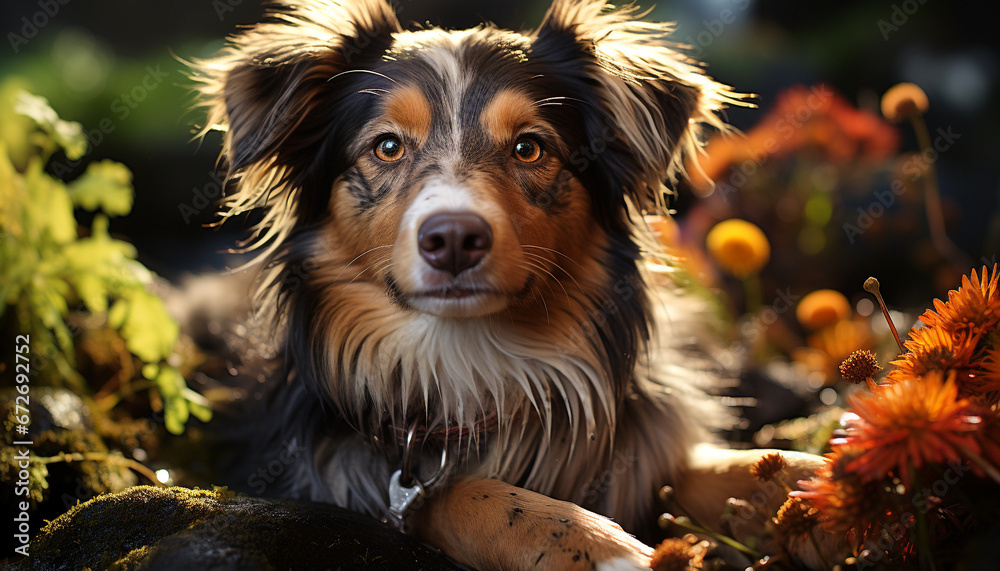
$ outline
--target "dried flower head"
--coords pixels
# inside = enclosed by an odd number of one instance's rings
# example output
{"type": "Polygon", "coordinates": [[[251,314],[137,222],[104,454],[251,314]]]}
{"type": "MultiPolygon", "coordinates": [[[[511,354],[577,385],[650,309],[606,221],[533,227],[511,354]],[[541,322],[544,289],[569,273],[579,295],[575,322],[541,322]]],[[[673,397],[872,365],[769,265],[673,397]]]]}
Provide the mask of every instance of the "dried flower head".
{"type": "Polygon", "coordinates": [[[767,262],[770,255],[770,245],[763,231],[755,225],[744,220],[736,219],[729,219],[719,223],[712,228],[706,238],[707,249],[721,268],[736,277],[743,278],[760,271],[767,262]]]}
{"type": "Polygon", "coordinates": [[[780,453],[772,453],[764,456],[751,467],[751,472],[759,481],[764,482],[770,481],[775,475],[786,467],[787,463],[780,453]]]}
{"type": "Polygon", "coordinates": [[[889,121],[898,122],[915,115],[922,114],[927,111],[929,104],[926,94],[919,86],[911,83],[900,83],[888,89],[881,99],[881,107],[882,113],[889,121]]]}
{"type": "Polygon", "coordinates": [[[800,497],[789,497],[779,509],[772,521],[781,535],[785,537],[798,537],[808,534],[819,523],[818,516],[819,510],[800,497]]]}
{"type": "Polygon", "coordinates": [[[837,291],[829,289],[820,289],[812,292],[803,297],[798,304],[796,310],[796,317],[803,326],[810,329],[816,329],[848,318],[851,314],[851,305],[845,296],[837,291]]]}
{"type": "Polygon", "coordinates": [[[878,362],[876,355],[868,350],[859,350],[851,353],[849,357],[843,361],[839,367],[840,372],[844,379],[857,384],[866,382],[882,369],[878,362]]]}
{"type": "Polygon", "coordinates": [[[650,565],[654,571],[681,571],[698,570],[703,568],[704,558],[712,547],[709,541],[701,540],[693,534],[688,534],[681,538],[667,538],[656,547],[650,565]]]}

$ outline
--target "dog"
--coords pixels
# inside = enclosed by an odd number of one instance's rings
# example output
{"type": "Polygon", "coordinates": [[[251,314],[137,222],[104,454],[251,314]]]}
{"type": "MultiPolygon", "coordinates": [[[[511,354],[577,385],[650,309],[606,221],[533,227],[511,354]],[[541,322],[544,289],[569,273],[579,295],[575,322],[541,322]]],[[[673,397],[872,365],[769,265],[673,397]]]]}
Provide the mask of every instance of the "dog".
{"type": "MultiPolygon", "coordinates": [[[[221,130],[230,188],[225,217],[256,210],[259,218],[254,244],[260,280],[257,324],[281,341],[265,425],[270,443],[293,443],[298,451],[272,490],[282,495],[329,502],[393,522],[460,562],[481,569],[631,569],[648,567],[652,549],[635,537],[656,522],[656,490],[669,482],[691,516],[716,523],[728,497],[755,491],[749,468],[764,451],[734,452],[706,445],[731,416],[706,390],[714,376],[712,365],[684,346],[701,326],[694,302],[678,295],[646,261],[657,254],[642,214],[664,212],[667,185],[683,173],[684,158],[698,151],[704,128],[726,129],[718,113],[744,97],[714,80],[666,39],[671,26],[642,20],[635,7],[615,8],[599,0],[555,0],[538,29],[521,34],[486,25],[464,31],[401,27],[391,5],[381,0],[304,0],[271,6],[268,19],[237,34],[219,56],[193,64],[209,119],[203,132],[221,130]]],[[[803,475],[817,465],[806,457],[799,462],[803,475]]]]}

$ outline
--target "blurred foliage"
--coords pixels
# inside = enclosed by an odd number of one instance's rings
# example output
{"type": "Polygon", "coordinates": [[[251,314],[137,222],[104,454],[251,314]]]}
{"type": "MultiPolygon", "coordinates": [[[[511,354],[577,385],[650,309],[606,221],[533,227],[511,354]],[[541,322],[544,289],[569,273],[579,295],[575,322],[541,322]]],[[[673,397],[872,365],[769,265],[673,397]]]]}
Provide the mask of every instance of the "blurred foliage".
{"type": "MultiPolygon", "coordinates": [[[[163,407],[165,424],[170,433],[181,434],[190,414],[206,422],[212,417],[207,400],[187,387],[176,363],[169,364],[179,337],[179,326],[167,313],[162,300],[148,291],[155,277],[137,260],[134,246],[109,236],[108,217],[129,214],[133,203],[132,174],[123,164],[108,160],[88,164],[81,176],[66,184],[46,172],[46,165],[60,151],[70,162],[80,159],[87,151],[87,140],[79,123],[61,120],[45,99],[28,94],[11,82],[0,87],[0,200],[0,265],[4,279],[0,286],[0,318],[13,318],[19,333],[30,335],[35,353],[47,361],[32,371],[44,385],[68,386],[85,395],[83,378],[78,370],[73,338],[81,332],[68,322],[72,311],[104,318],[138,362],[132,369],[140,370],[163,407]],[[73,209],[94,212],[91,227],[79,226],[73,209]]],[[[118,379],[122,387],[128,386],[135,378],[118,379]]],[[[103,401],[112,407],[118,399],[109,397],[103,401]]]]}

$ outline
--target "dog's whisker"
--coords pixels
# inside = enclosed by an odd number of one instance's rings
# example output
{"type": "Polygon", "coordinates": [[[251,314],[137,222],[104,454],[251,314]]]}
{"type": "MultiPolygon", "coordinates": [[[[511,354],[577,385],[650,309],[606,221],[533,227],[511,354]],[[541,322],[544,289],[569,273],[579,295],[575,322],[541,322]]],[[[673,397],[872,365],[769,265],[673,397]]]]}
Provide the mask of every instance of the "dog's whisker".
{"type": "Polygon", "coordinates": [[[535,101],[532,105],[537,107],[549,105],[562,105],[566,102],[571,102],[587,104],[587,102],[578,98],[559,96],[545,98],[535,101]]]}
{"type": "MultiPolygon", "coordinates": [[[[581,284],[564,268],[559,263],[547,259],[541,256],[527,252],[524,253],[527,258],[550,264],[556,269],[563,272],[574,284],[581,292],[585,293],[585,291],[581,284]]],[[[561,286],[568,297],[571,297],[562,282],[563,281],[557,279],[554,274],[541,268],[546,273],[561,286]]]]}
{"type": "Polygon", "coordinates": [[[387,267],[391,266],[392,262],[391,258],[375,262],[365,267],[352,278],[346,285],[351,285],[365,273],[371,270],[374,276],[387,267]]]}
{"type": "MultiPolygon", "coordinates": [[[[524,261],[524,264],[527,269],[535,269],[547,275],[560,286],[567,298],[571,296],[570,295],[563,284],[556,278],[554,274],[544,267],[541,263],[534,261],[529,258],[524,261]]],[[[552,289],[551,284],[547,284],[551,292],[555,294],[554,290],[552,289]]]]}
{"type": "Polygon", "coordinates": [[[376,250],[387,248],[391,248],[393,247],[392,243],[371,248],[360,254],[353,259],[345,265],[343,269],[334,277],[333,282],[338,282],[340,277],[343,273],[345,271],[358,260],[364,256],[376,250]]]}
{"type": "Polygon", "coordinates": [[[328,83],[333,81],[345,75],[353,73],[366,73],[380,77],[389,81],[394,84],[399,85],[397,81],[396,81],[384,74],[373,70],[361,69],[352,69],[343,71],[332,76],[327,80],[328,83]]]}

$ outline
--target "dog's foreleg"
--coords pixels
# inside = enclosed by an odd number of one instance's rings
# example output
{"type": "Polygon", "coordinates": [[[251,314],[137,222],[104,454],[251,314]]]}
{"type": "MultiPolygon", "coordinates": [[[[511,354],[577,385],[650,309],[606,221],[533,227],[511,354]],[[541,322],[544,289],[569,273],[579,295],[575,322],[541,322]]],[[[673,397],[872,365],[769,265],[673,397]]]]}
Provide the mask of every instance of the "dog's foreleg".
{"type": "Polygon", "coordinates": [[[613,521],[568,502],[561,501],[496,480],[485,479],[460,482],[436,493],[411,517],[410,528],[412,533],[462,563],[484,571],[497,570],[618,570],[648,568],[652,549],[625,532],[613,521]]]}

